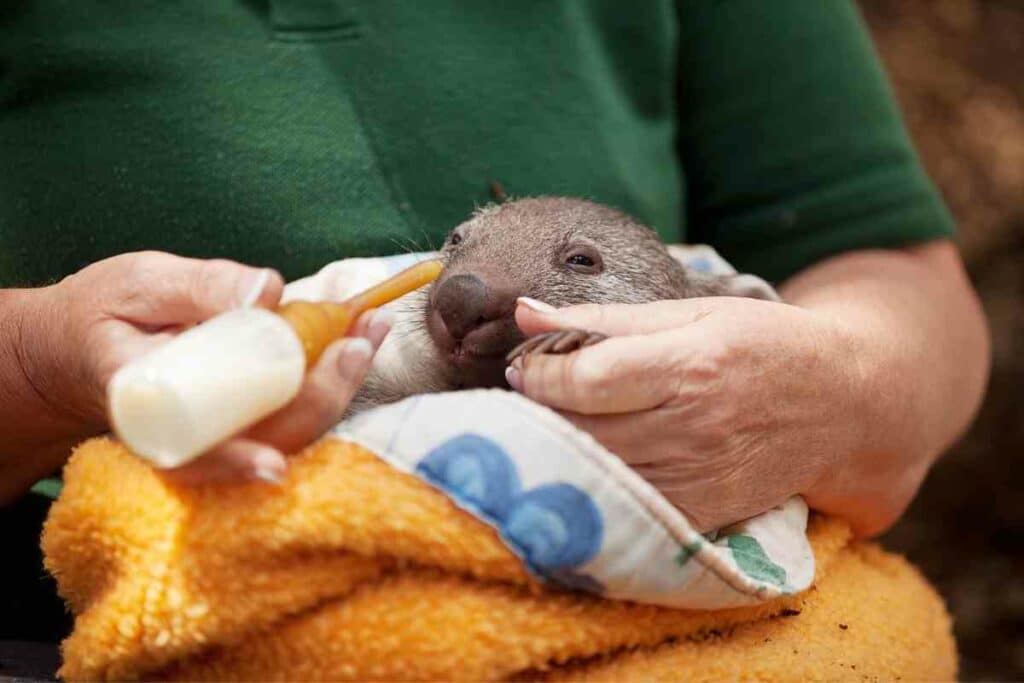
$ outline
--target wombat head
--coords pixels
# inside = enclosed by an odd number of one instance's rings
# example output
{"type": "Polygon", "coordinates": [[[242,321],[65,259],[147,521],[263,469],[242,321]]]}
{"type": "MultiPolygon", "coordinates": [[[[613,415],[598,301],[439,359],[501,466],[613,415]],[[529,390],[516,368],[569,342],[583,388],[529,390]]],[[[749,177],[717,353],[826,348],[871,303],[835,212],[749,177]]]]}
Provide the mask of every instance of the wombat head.
{"type": "Polygon", "coordinates": [[[743,280],[732,276],[713,276],[689,270],[672,257],[655,232],[621,212],[599,204],[577,199],[540,197],[484,207],[450,233],[442,249],[446,267],[427,295],[424,313],[425,326],[440,355],[450,363],[463,386],[504,386],[504,355],[523,339],[513,318],[517,297],[531,297],[556,306],[584,303],[638,303],[700,296],[748,294],[742,287],[743,280]]]}

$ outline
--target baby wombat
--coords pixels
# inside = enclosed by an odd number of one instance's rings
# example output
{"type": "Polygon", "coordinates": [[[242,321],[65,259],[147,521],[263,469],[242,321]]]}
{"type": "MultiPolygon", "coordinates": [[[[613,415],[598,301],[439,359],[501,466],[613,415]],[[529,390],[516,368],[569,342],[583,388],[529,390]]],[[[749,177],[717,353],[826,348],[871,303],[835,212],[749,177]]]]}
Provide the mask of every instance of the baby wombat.
{"type": "MultiPolygon", "coordinates": [[[[532,297],[557,307],[583,303],[639,303],[704,296],[771,296],[768,288],[752,277],[709,275],[686,268],[671,255],[655,233],[619,211],[585,200],[541,197],[518,200],[483,208],[449,234],[441,251],[446,268],[431,287],[406,298],[398,308],[399,319],[380,352],[372,370],[352,407],[354,411],[421,393],[476,387],[505,387],[506,355],[525,339],[513,320],[517,297],[532,297]]],[[[597,335],[582,334],[550,340],[562,342],[553,350],[560,352],[602,339],[597,335]]],[[[551,342],[540,349],[551,352],[551,342]]]]}

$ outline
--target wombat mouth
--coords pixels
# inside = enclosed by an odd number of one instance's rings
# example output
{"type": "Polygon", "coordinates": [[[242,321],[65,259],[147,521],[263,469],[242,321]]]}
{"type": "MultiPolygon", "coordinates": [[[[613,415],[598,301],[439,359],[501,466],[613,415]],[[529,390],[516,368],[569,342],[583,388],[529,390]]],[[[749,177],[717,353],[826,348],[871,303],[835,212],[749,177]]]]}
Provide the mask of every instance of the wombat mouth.
{"type": "Polygon", "coordinates": [[[429,300],[426,303],[426,326],[429,339],[448,366],[452,384],[458,388],[481,387],[507,387],[504,372],[505,365],[504,358],[507,353],[524,339],[511,315],[487,321],[458,336],[453,335],[429,300]]]}
{"type": "MultiPolygon", "coordinates": [[[[484,354],[463,342],[456,342],[446,353],[443,349],[444,359],[448,362],[453,383],[458,389],[480,387],[478,388],[505,387],[509,386],[505,380],[505,364],[504,357],[507,353],[505,345],[499,350],[484,354]]],[[[507,350],[511,350],[515,346],[508,346],[507,350]]]]}
{"type": "Polygon", "coordinates": [[[450,367],[451,384],[457,389],[478,388],[509,388],[505,378],[503,357],[485,359],[475,359],[457,364],[453,363],[450,367]]]}

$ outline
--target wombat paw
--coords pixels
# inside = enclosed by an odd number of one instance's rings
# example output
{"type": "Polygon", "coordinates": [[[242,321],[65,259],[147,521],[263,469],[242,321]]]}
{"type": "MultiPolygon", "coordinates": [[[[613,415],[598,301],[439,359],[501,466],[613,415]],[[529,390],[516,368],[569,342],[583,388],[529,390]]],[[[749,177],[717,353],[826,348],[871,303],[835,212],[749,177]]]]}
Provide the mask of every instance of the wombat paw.
{"type": "Polygon", "coordinates": [[[531,337],[514,348],[506,357],[506,361],[510,363],[517,358],[533,354],[567,354],[577,350],[600,342],[607,338],[604,334],[582,330],[562,330],[542,334],[531,337]]]}

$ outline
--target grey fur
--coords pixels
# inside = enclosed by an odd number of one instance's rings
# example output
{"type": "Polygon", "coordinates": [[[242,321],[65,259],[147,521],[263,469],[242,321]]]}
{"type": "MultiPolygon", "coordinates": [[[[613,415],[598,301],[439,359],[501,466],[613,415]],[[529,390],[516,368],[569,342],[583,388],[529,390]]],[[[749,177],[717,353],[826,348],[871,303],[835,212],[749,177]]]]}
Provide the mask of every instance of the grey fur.
{"type": "MultiPolygon", "coordinates": [[[[620,211],[589,201],[568,198],[538,197],[485,206],[451,232],[441,252],[446,267],[435,287],[447,276],[459,273],[484,274],[509,286],[516,295],[534,298],[557,307],[583,303],[639,303],[706,296],[760,296],[748,276],[713,276],[689,270],[672,257],[655,232],[620,211]],[[565,254],[578,244],[600,253],[603,269],[599,274],[583,274],[566,267],[565,254]],[[453,245],[454,234],[462,241],[453,245]]],[[[431,312],[430,289],[412,294],[396,303],[397,322],[350,410],[354,412],[416,394],[452,390],[469,385],[438,348],[428,330],[427,319],[431,312]]]]}

